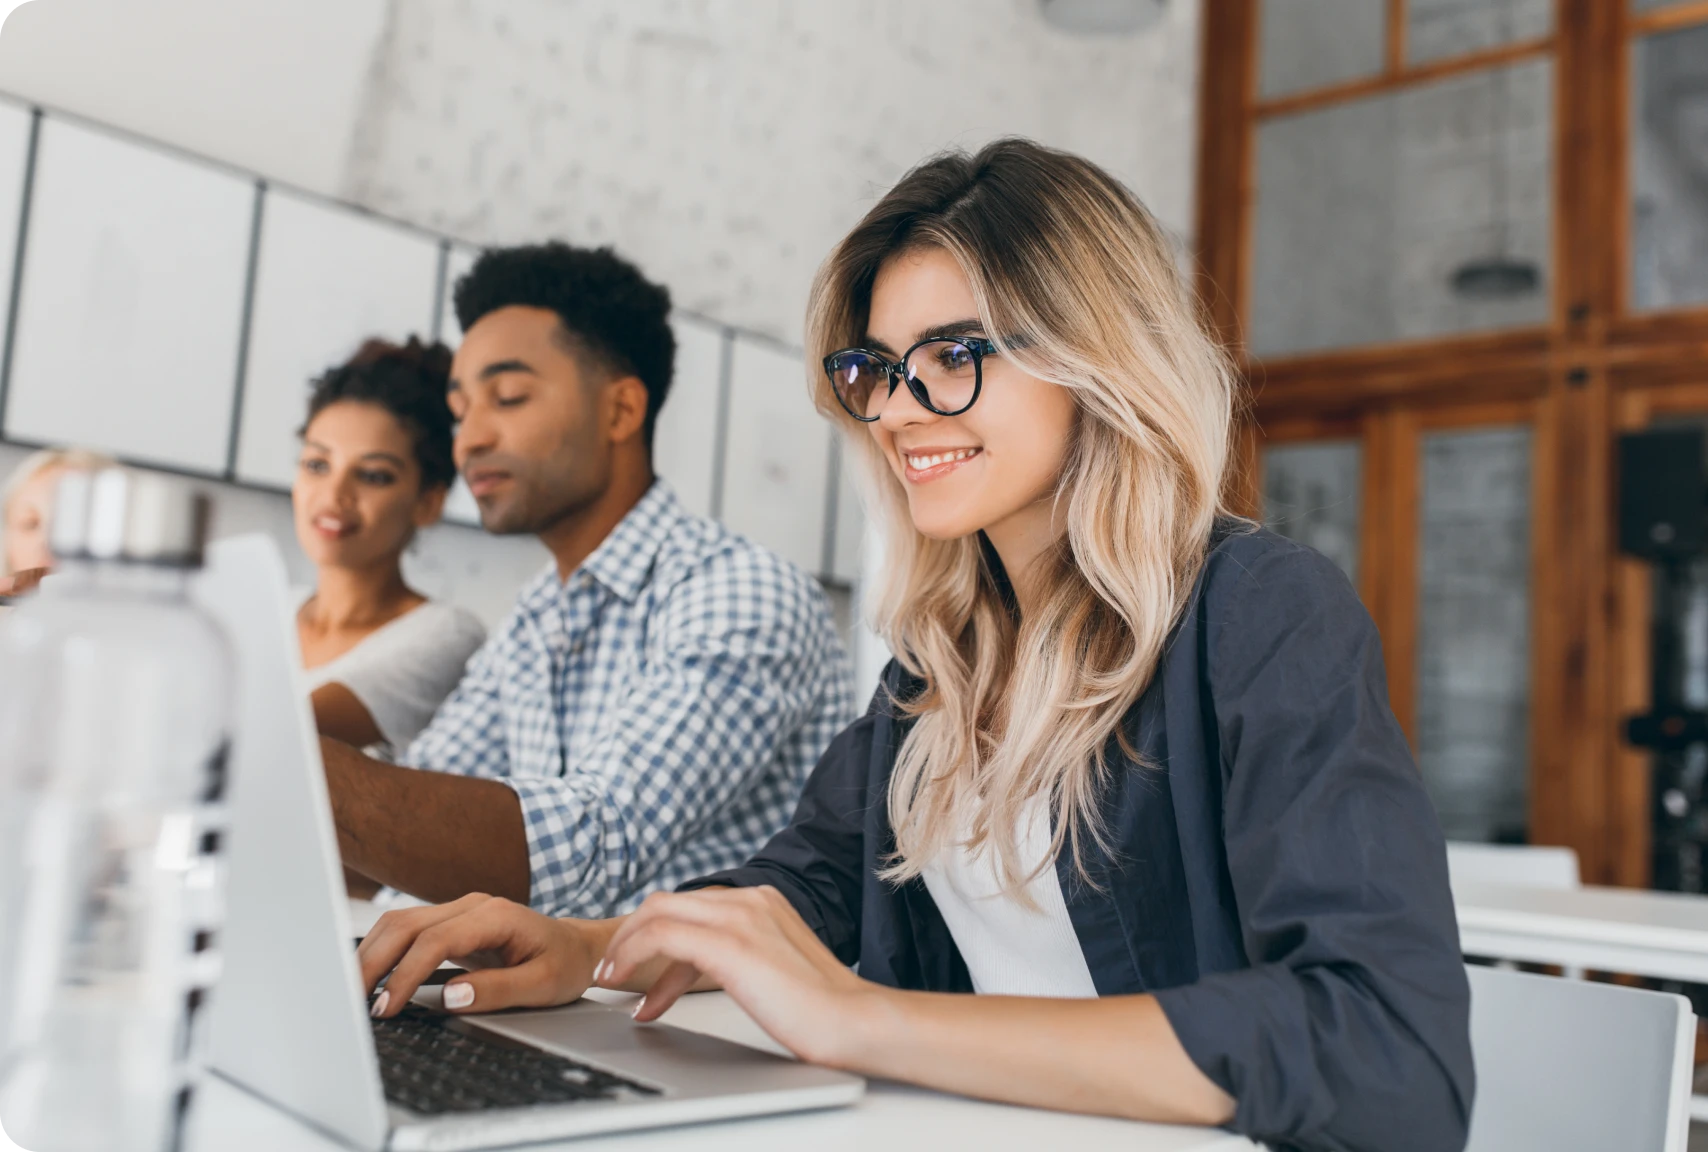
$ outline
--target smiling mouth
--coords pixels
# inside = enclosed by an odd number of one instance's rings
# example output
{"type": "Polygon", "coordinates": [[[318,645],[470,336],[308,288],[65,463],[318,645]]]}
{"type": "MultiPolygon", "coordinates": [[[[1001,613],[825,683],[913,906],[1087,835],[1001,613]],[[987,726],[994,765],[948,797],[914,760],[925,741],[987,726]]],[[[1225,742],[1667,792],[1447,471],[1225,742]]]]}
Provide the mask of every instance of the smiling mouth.
{"type": "Polygon", "coordinates": [[[982,454],[982,448],[964,448],[925,453],[903,453],[907,479],[915,483],[924,483],[946,476],[957,468],[982,454]]]}
{"type": "Polygon", "coordinates": [[[313,527],[323,535],[333,538],[341,538],[353,534],[357,531],[357,527],[339,518],[328,516],[316,516],[312,522],[313,527]]]}

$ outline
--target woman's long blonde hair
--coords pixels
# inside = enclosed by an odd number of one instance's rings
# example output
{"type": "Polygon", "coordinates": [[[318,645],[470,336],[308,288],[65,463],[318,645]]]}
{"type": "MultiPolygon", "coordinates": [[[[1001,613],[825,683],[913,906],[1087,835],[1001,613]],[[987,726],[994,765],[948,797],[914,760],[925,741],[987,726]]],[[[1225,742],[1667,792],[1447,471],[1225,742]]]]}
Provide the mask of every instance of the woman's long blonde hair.
{"type": "Polygon", "coordinates": [[[832,252],[816,276],[807,320],[810,361],[864,341],[873,284],[884,261],[904,251],[940,247],[957,261],[971,283],[985,332],[1023,370],[1072,390],[1079,405],[1076,429],[1056,495],[1067,530],[1046,571],[1031,574],[1042,594],[1023,620],[1006,604],[998,572],[978,537],[941,541],[925,538],[911,525],[905,492],[864,427],[845,416],[822,372],[814,373],[815,404],[844,427],[865,463],[866,495],[885,531],[884,572],[868,603],[876,630],[925,689],[899,706],[916,720],[898,756],[887,800],[897,848],[885,876],[897,882],[917,876],[939,851],[956,843],[994,852],[1004,885],[1018,890],[1035,874],[1017,858],[1018,822],[1032,801],[1045,797],[1054,816],[1051,860],[1067,846],[1082,874],[1086,841],[1107,847],[1096,801],[1110,769],[1110,741],[1132,752],[1120,725],[1151,680],[1205,557],[1228,466],[1235,379],[1227,356],[1203,326],[1163,229],[1122,184],[1085,159],[1009,138],[968,153],[943,153],[909,172],[832,252]]]}

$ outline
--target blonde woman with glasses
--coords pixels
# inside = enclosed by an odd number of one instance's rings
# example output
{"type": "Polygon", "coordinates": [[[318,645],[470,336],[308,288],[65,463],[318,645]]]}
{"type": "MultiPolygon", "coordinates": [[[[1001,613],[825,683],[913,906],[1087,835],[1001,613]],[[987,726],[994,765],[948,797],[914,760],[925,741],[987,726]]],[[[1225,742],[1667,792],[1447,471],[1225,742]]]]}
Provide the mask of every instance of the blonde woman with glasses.
{"type": "Polygon", "coordinates": [[[1472,1103],[1468,1005],[1441,834],[1388,701],[1377,634],[1351,587],[1324,557],[1223,513],[1235,384],[1226,356],[1199,323],[1163,232],[1127,189],[1086,161],[1019,140],[934,158],[907,175],[830,255],[815,284],[808,320],[819,407],[858,444],[888,532],[875,621],[896,655],[867,714],[829,746],[790,824],[746,865],[650,899],[633,915],[605,921],[554,920],[481,896],[385,916],[360,949],[377,1016],[393,1015],[443,959],[476,956],[487,964],[446,985],[446,1006],[472,1012],[567,1002],[592,984],[641,992],[635,1019],[653,1021],[686,991],[722,987],[778,1041],[805,1060],[992,1100],[1153,1120],[1220,1125],[1287,1148],[1460,1149],[1472,1103]]]}

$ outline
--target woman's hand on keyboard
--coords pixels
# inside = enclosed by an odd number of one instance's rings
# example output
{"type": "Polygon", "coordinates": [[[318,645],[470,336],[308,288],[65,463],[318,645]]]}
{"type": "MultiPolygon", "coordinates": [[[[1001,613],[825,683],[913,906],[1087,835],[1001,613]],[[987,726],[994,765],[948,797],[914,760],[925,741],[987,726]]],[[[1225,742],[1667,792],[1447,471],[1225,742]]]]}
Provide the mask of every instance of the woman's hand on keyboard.
{"type": "Polygon", "coordinates": [[[596,923],[551,919],[505,899],[472,894],[449,904],[394,910],[383,915],[357,948],[365,988],[371,992],[384,980],[386,985],[373,1000],[372,1015],[389,1018],[399,1012],[419,987],[446,960],[470,970],[444,986],[446,1009],[484,1011],[515,1007],[543,1007],[574,1001],[592,982],[593,969],[601,954],[604,936],[596,923]]]}
{"type": "Polygon", "coordinates": [[[776,888],[766,887],[654,894],[616,926],[595,979],[601,987],[643,987],[646,993],[633,1012],[638,1022],[657,1020],[685,991],[721,986],[771,1036],[805,1061],[851,1067],[890,990],[858,977],[829,950],[776,888]]]}

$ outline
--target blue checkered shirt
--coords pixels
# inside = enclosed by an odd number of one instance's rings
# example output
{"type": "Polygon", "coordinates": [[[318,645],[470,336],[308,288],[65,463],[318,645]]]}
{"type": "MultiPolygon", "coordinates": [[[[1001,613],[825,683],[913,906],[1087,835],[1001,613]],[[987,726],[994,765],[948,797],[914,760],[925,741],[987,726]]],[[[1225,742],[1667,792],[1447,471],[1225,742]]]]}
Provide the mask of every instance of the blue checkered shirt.
{"type": "Polygon", "coordinates": [[[470,661],[461,684],[407,751],[405,762],[414,767],[503,780],[521,801],[529,843],[532,906],[554,916],[604,917],[633,909],[647,893],[743,862],[788,820],[807,775],[834,734],[853,720],[851,669],[820,587],[799,568],[711,521],[690,515],[660,480],[567,581],[551,566],[522,590],[512,614],[470,661]]]}

